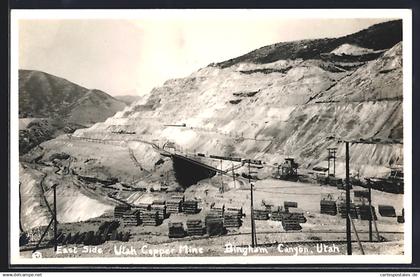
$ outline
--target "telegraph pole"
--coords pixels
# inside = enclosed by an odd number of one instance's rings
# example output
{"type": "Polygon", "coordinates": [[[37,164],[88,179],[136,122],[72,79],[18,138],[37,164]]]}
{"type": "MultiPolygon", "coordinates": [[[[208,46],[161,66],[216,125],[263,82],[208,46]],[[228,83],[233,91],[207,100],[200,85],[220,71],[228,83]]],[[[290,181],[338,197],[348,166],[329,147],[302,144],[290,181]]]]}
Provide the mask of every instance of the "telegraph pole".
{"type": "Polygon", "coordinates": [[[253,185],[251,182],[251,177],[250,164],[250,160],[248,160],[248,180],[250,185],[251,199],[251,228],[252,242],[252,246],[253,248],[256,247],[257,241],[256,243],[255,225],[254,216],[253,197],[253,185]]]}
{"type": "Polygon", "coordinates": [[[367,181],[368,185],[368,195],[369,213],[369,241],[371,242],[373,241],[372,234],[372,217],[374,216],[372,212],[371,199],[371,185],[370,180],[367,181]]]}
{"type": "Polygon", "coordinates": [[[346,150],[346,214],[347,212],[346,221],[346,227],[347,247],[347,253],[348,255],[352,255],[351,233],[350,210],[350,190],[349,173],[350,175],[349,164],[350,157],[349,150],[349,142],[347,141],[345,142],[346,150]]]}
{"type": "Polygon", "coordinates": [[[232,162],[232,175],[233,179],[234,187],[236,187],[235,178],[234,166],[232,162]]]}
{"type": "Polygon", "coordinates": [[[55,253],[57,250],[57,217],[56,200],[56,190],[57,184],[55,184],[51,187],[53,187],[54,205],[53,204],[54,212],[53,218],[54,220],[54,249],[55,253]]]}

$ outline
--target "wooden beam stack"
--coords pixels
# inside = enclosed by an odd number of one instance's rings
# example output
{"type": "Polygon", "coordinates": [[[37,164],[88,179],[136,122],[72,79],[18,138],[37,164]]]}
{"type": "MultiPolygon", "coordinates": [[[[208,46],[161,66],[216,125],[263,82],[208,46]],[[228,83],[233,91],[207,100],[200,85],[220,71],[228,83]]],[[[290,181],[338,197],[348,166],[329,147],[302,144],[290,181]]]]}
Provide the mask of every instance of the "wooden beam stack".
{"type": "Polygon", "coordinates": [[[187,232],[188,236],[200,236],[204,235],[205,231],[202,220],[198,219],[188,219],[186,223],[187,227],[187,232]]]}
{"type": "Polygon", "coordinates": [[[289,216],[285,216],[281,222],[282,222],[282,226],[285,231],[297,231],[302,229],[302,228],[297,219],[293,217],[290,216],[292,214],[288,214],[289,216]]]}
{"type": "Polygon", "coordinates": [[[186,200],[188,201],[184,201],[182,207],[182,211],[187,214],[194,214],[198,213],[198,202],[194,200],[186,200]]]}
{"type": "Polygon", "coordinates": [[[159,212],[153,211],[146,211],[141,214],[142,215],[142,219],[141,217],[144,226],[156,226],[160,224],[162,222],[159,220],[158,213],[159,212]]]}
{"type": "Polygon", "coordinates": [[[223,220],[224,218],[223,224],[224,222],[224,227],[231,228],[229,227],[235,228],[239,228],[242,224],[242,219],[241,221],[242,216],[241,212],[237,210],[236,211],[232,210],[227,210],[223,215],[223,220]]]}
{"type": "Polygon", "coordinates": [[[141,204],[137,204],[136,207],[140,212],[141,215],[143,212],[150,211],[150,209],[151,205],[146,203],[139,203],[141,204]]]}
{"type": "Polygon", "coordinates": [[[153,212],[157,212],[159,221],[163,221],[166,217],[166,205],[164,204],[152,204],[150,210],[153,212]]]}
{"type": "MultiPolygon", "coordinates": [[[[340,202],[338,205],[338,213],[340,214],[341,218],[346,218],[347,214],[346,209],[346,203],[344,202],[340,202]]],[[[349,209],[350,216],[351,218],[356,219],[358,218],[358,215],[356,207],[354,203],[350,203],[350,211],[349,209]]]]}
{"type": "MultiPolygon", "coordinates": [[[[361,220],[367,220],[371,219],[371,214],[370,210],[369,205],[365,204],[359,204],[361,205],[356,205],[357,210],[361,220]]],[[[376,221],[377,219],[376,213],[375,211],[375,207],[372,206],[372,211],[373,217],[376,221]]]]}
{"type": "Polygon", "coordinates": [[[286,213],[283,208],[282,206],[278,206],[277,208],[272,210],[271,213],[270,220],[277,221],[282,221],[283,218],[285,213],[286,213]]]}
{"type": "Polygon", "coordinates": [[[172,214],[179,213],[182,211],[182,200],[178,199],[171,199],[166,202],[166,211],[168,214],[172,214]]]}
{"type": "Polygon", "coordinates": [[[288,211],[290,207],[291,208],[296,208],[298,207],[298,203],[297,202],[289,201],[284,201],[284,207],[285,211],[288,211]]]}
{"type": "Polygon", "coordinates": [[[169,229],[169,233],[168,234],[169,238],[180,238],[185,237],[185,231],[183,227],[183,223],[181,222],[170,222],[168,225],[169,229]]]}
{"type": "Polygon", "coordinates": [[[209,236],[215,236],[224,234],[225,230],[223,223],[223,219],[222,217],[218,217],[210,214],[208,214],[205,219],[206,231],[209,236]]]}
{"type": "Polygon", "coordinates": [[[119,205],[114,208],[114,217],[117,218],[122,218],[124,213],[131,210],[131,207],[127,205],[119,205]]]}
{"type": "Polygon", "coordinates": [[[214,203],[212,203],[210,208],[211,212],[219,216],[219,217],[223,217],[224,212],[225,210],[225,206],[222,204],[217,205],[214,203]]]}
{"type": "Polygon", "coordinates": [[[268,220],[269,218],[269,212],[268,210],[260,209],[254,209],[254,219],[257,220],[268,220]]]}
{"type": "Polygon", "coordinates": [[[124,225],[129,226],[137,226],[141,224],[140,213],[140,211],[138,210],[129,210],[122,215],[122,218],[124,225]]]}
{"type": "Polygon", "coordinates": [[[334,216],[337,215],[337,208],[336,201],[330,200],[324,200],[324,199],[320,201],[320,212],[321,214],[325,214],[334,216]]]}

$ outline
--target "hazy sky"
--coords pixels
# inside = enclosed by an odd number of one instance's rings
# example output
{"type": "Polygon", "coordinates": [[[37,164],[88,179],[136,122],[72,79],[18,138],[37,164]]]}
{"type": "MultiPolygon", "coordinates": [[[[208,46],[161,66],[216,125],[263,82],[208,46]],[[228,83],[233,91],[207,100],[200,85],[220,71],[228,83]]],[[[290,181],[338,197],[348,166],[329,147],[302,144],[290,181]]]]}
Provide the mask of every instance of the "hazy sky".
{"type": "Polygon", "coordinates": [[[218,18],[217,20],[199,17],[184,19],[171,17],[166,19],[160,18],[149,18],[141,20],[26,20],[19,21],[19,68],[40,70],[61,77],[85,87],[99,89],[112,95],[141,94],[149,92],[153,87],[161,85],[167,79],[183,77],[213,62],[219,62],[236,57],[263,46],[283,41],[340,36],[355,32],[388,19],[304,19],[284,20],[271,17],[263,18],[218,18]]]}

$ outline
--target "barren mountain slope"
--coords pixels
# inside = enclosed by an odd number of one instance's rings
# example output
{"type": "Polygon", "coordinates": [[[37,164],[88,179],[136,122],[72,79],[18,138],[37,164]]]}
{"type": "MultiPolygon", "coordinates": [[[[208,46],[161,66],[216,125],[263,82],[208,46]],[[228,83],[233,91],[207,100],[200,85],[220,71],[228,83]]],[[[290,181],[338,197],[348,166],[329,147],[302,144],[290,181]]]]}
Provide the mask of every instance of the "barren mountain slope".
{"type": "Polygon", "coordinates": [[[40,143],[64,133],[71,133],[78,128],[88,127],[97,122],[102,121],[125,107],[124,103],[99,90],[89,90],[63,79],[43,72],[30,70],[19,70],[19,87],[20,151],[22,155],[40,143]]]}

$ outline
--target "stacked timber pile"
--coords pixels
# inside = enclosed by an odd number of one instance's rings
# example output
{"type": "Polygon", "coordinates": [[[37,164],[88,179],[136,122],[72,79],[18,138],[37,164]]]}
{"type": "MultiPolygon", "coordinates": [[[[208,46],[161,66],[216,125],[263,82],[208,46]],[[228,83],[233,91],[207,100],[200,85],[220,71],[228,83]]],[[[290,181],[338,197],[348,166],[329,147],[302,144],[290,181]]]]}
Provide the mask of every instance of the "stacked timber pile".
{"type": "Polygon", "coordinates": [[[126,212],[131,210],[131,207],[127,205],[119,205],[114,208],[114,217],[117,218],[121,218],[124,216],[122,215],[126,213],[126,212]]]}
{"type": "Polygon", "coordinates": [[[323,194],[320,203],[320,210],[321,214],[333,215],[333,216],[337,215],[337,207],[336,202],[333,198],[332,194],[323,194]]]}
{"type": "Polygon", "coordinates": [[[282,226],[285,231],[297,231],[302,229],[302,228],[299,222],[299,216],[296,216],[291,213],[286,213],[283,215],[282,222],[282,226]]]}
{"type": "Polygon", "coordinates": [[[147,211],[151,211],[150,210],[151,205],[146,203],[141,203],[137,205],[136,206],[136,210],[137,208],[140,212],[140,214],[141,214],[147,211]]]}
{"type": "Polygon", "coordinates": [[[142,218],[141,218],[144,225],[145,226],[156,226],[160,224],[162,222],[159,220],[158,213],[159,212],[153,211],[146,211],[142,213],[142,218]]]}
{"type": "Polygon", "coordinates": [[[166,218],[166,205],[164,204],[153,204],[152,203],[150,211],[155,212],[158,214],[158,218],[161,222],[162,221],[166,218]]]}
{"type": "MultiPolygon", "coordinates": [[[[338,205],[338,211],[340,215],[342,218],[346,218],[347,214],[346,207],[346,202],[344,201],[345,202],[340,202],[338,205]]],[[[354,203],[350,203],[350,211],[349,209],[350,216],[351,218],[356,219],[358,218],[357,210],[355,205],[354,203]]]]}
{"type": "Polygon", "coordinates": [[[198,219],[188,219],[186,223],[187,227],[187,232],[188,236],[200,236],[204,235],[205,231],[202,220],[198,219]]]}
{"type": "Polygon", "coordinates": [[[335,201],[331,200],[321,200],[320,203],[320,210],[321,214],[333,215],[333,216],[337,215],[337,206],[335,201]]]}
{"type": "Polygon", "coordinates": [[[284,201],[284,207],[285,211],[288,211],[290,207],[291,208],[297,208],[298,206],[297,202],[289,201],[284,201]]]}
{"type": "Polygon", "coordinates": [[[223,223],[223,218],[218,216],[214,214],[208,214],[205,219],[206,231],[209,236],[215,236],[224,234],[225,230],[223,223]]]}
{"type": "Polygon", "coordinates": [[[379,205],[378,207],[379,213],[381,216],[386,217],[396,217],[396,213],[394,207],[389,205],[379,205]]]}
{"type": "Polygon", "coordinates": [[[282,221],[283,218],[285,213],[287,213],[283,208],[282,206],[278,206],[277,209],[272,210],[270,218],[270,220],[277,221],[282,221]]]}
{"type": "Polygon", "coordinates": [[[242,214],[241,212],[236,210],[237,211],[232,210],[228,210],[224,213],[223,217],[224,221],[224,226],[228,228],[231,227],[235,228],[239,228],[242,224],[242,219],[241,221],[242,214]]]}
{"type": "Polygon", "coordinates": [[[299,223],[306,223],[307,221],[306,216],[305,218],[304,213],[301,209],[295,208],[291,208],[290,210],[289,208],[289,213],[285,215],[284,214],[284,218],[290,218],[294,219],[299,223]]]}
{"type": "Polygon", "coordinates": [[[257,220],[268,220],[269,218],[269,211],[264,209],[254,209],[254,219],[257,220]]]}
{"type": "MultiPolygon", "coordinates": [[[[369,205],[368,205],[364,203],[356,206],[361,220],[367,220],[371,219],[371,214],[369,205]]],[[[373,219],[377,220],[376,212],[375,211],[375,207],[372,206],[372,211],[373,219]]]]}
{"type": "Polygon", "coordinates": [[[129,226],[137,226],[141,224],[140,213],[140,211],[138,210],[129,210],[122,215],[122,218],[124,225],[129,226]]]}
{"type": "Polygon", "coordinates": [[[218,204],[212,203],[210,207],[211,212],[218,215],[218,216],[223,217],[224,212],[225,210],[225,206],[222,204],[218,204]]]}
{"type": "Polygon", "coordinates": [[[168,233],[169,238],[180,238],[185,237],[185,231],[183,227],[183,223],[181,222],[175,222],[171,223],[171,221],[168,225],[169,229],[169,235],[168,233]]]}
{"type": "Polygon", "coordinates": [[[187,214],[194,214],[198,213],[198,202],[194,200],[186,200],[188,201],[184,201],[182,207],[182,211],[187,214]]]}
{"type": "Polygon", "coordinates": [[[166,202],[166,212],[170,214],[180,213],[182,210],[182,200],[178,199],[171,199],[166,202]]]}
{"type": "Polygon", "coordinates": [[[229,211],[235,211],[240,213],[242,218],[244,216],[242,207],[227,207],[228,208],[225,210],[229,211]]]}

